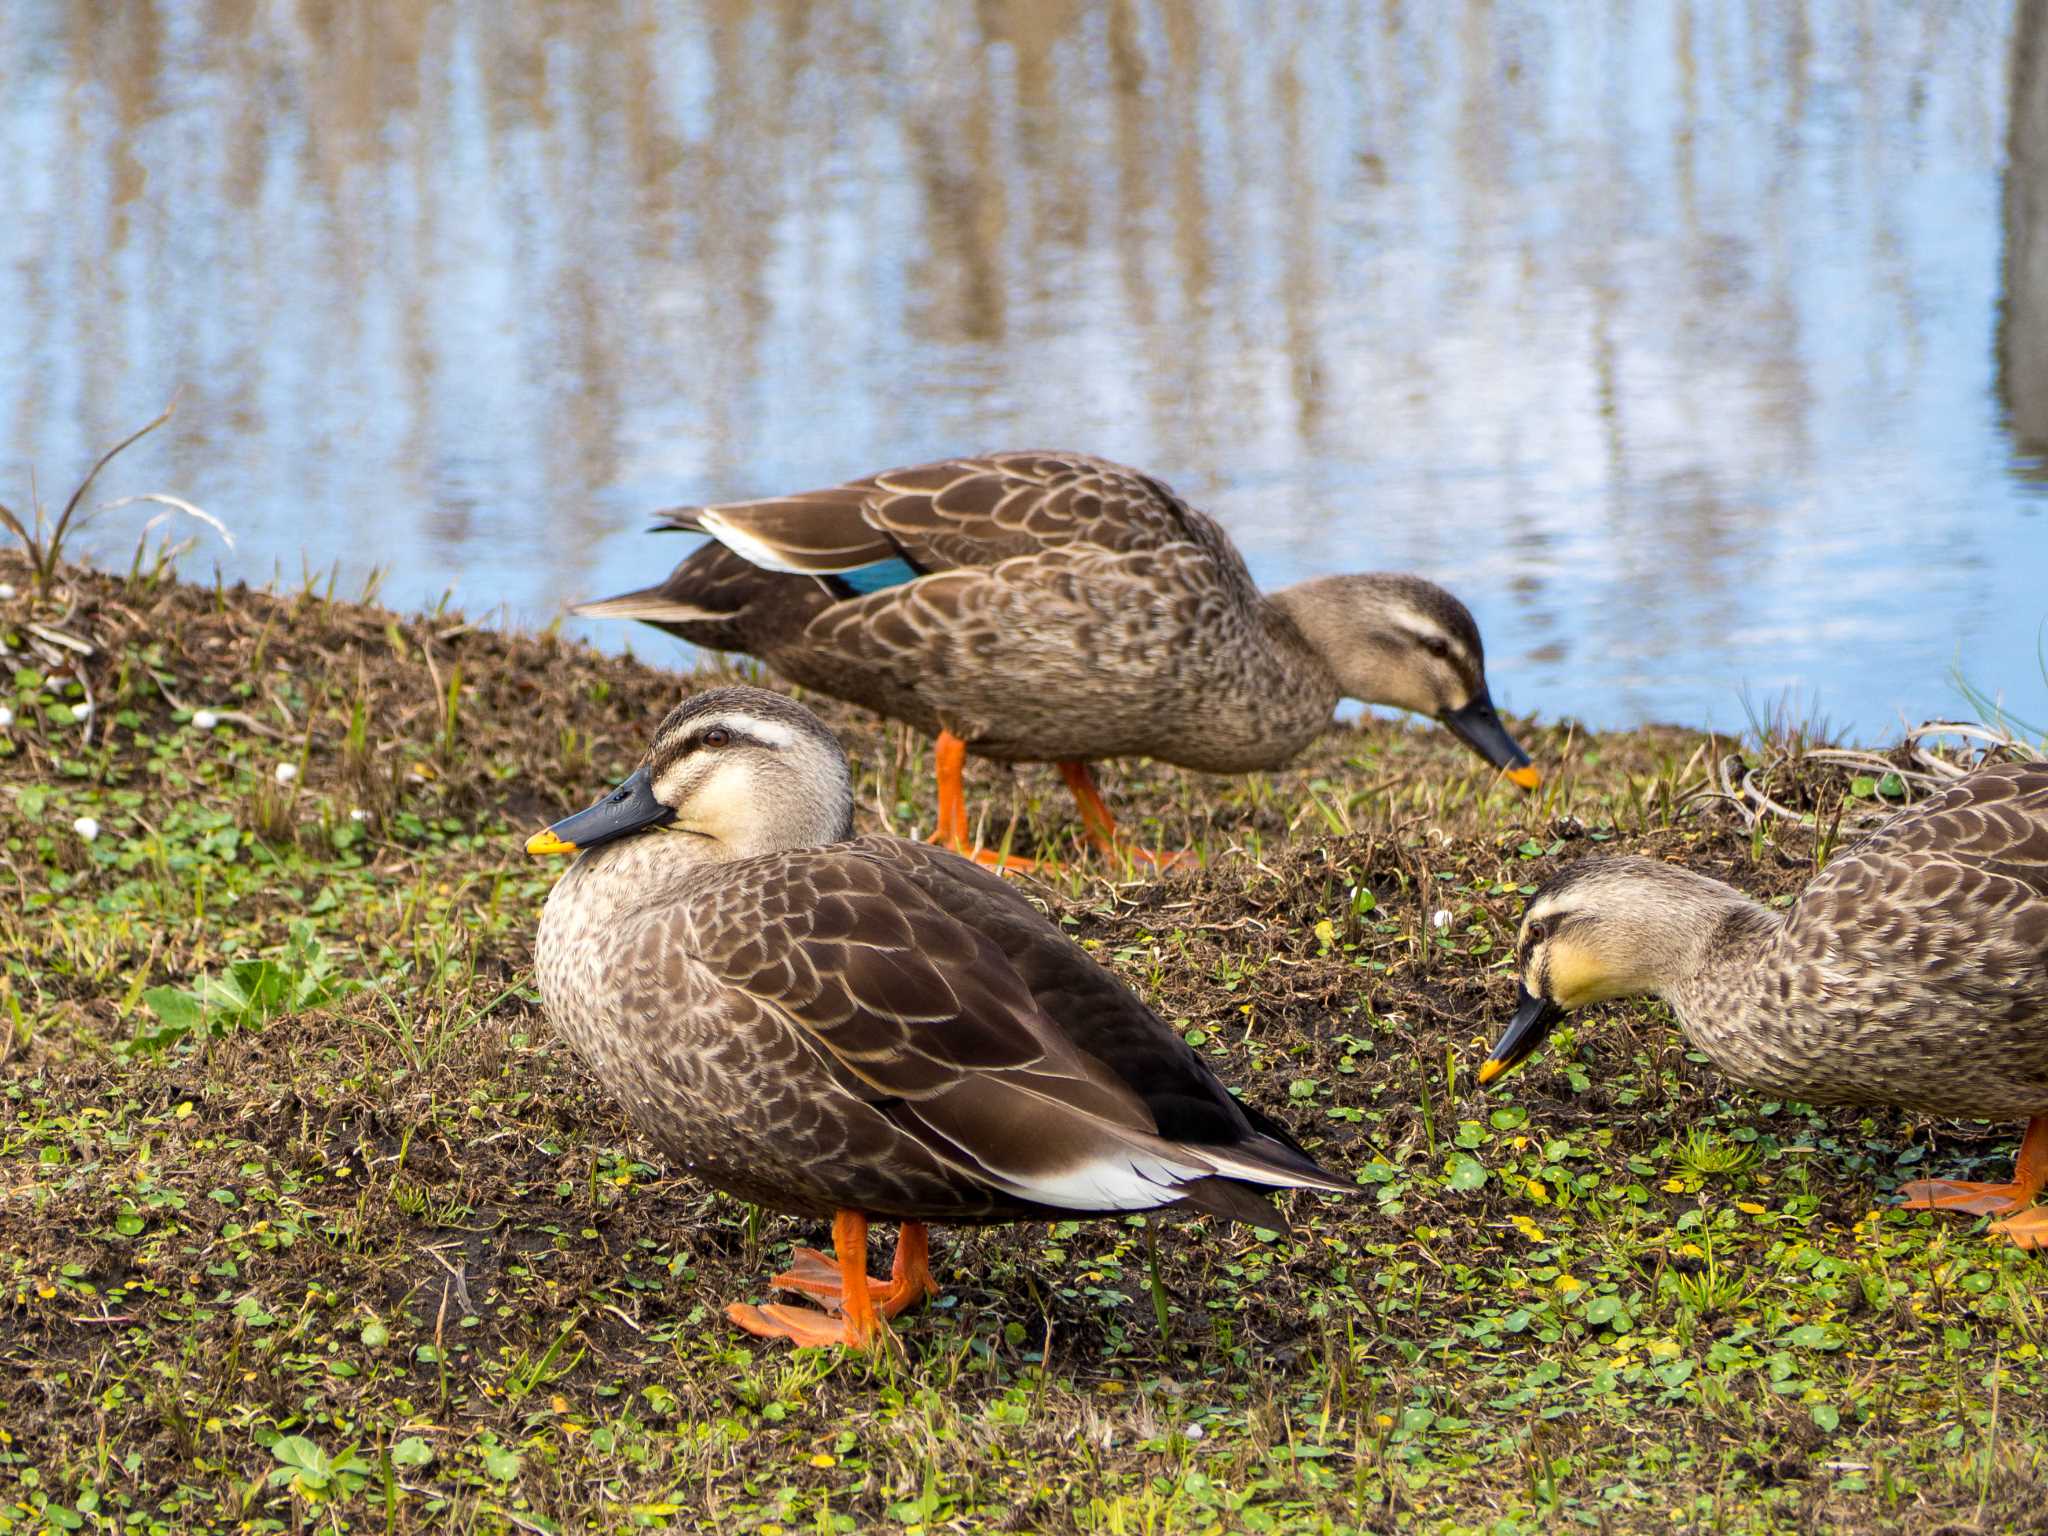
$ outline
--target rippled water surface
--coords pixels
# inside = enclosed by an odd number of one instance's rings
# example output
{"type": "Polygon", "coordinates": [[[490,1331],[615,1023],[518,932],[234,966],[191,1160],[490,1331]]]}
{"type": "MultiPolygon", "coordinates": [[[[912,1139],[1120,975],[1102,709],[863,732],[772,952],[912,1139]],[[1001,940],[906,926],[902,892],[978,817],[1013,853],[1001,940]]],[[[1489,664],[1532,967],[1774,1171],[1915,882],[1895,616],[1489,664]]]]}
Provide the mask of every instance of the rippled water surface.
{"type": "MultiPolygon", "coordinates": [[[[1411,567],[1447,582],[1479,613],[1503,703],[1605,725],[1659,718],[1730,726],[1786,693],[1863,732],[1958,707],[1957,673],[2048,718],[2040,645],[2048,599],[2048,111],[2048,8],[1919,3],[1195,4],[1046,0],[594,6],[7,0],[0,21],[0,500],[52,489],[183,387],[177,422],[112,473],[108,492],[176,489],[228,521],[241,540],[222,568],[258,580],[340,562],[346,587],[382,566],[385,597],[545,622],[567,601],[642,584],[688,546],[643,533],[649,508],[807,487],[940,454],[1003,446],[1082,447],[1148,467],[1225,520],[1267,582],[1338,568],[1411,567]]],[[[674,657],[672,641],[609,627],[600,638],[674,657]]],[[[96,548],[124,560],[132,539],[114,514],[96,548]]]]}

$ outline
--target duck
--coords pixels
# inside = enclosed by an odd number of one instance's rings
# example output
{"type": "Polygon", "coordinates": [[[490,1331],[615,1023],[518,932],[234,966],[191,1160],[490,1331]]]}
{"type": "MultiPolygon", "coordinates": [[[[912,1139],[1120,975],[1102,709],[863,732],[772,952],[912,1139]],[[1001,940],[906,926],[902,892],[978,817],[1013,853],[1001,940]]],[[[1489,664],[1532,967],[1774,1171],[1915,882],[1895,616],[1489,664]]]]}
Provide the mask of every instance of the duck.
{"type": "Polygon", "coordinates": [[[2001,1216],[1992,1229],[2028,1249],[2048,1244],[2048,1210],[2032,1203],[2048,1182],[2048,762],[1985,765],[1892,818],[1833,858],[1785,910],[1769,909],[1717,879],[1652,860],[1625,856],[1576,862],[1547,881],[1527,903],[1518,938],[1519,1006],[1477,1076],[1487,1086],[1535,1052],[1563,1014],[1604,1000],[1648,994],[1669,1004],[1688,1040],[1722,1072],[1750,1088],[1815,1104],[1891,1105],[1930,1116],[2027,1121],[2012,1179],[1999,1183],[1930,1178],[1902,1186],[1907,1207],[2001,1216]]]}
{"type": "Polygon", "coordinates": [[[763,500],[657,512],[658,527],[710,536],[658,585],[574,607],[579,616],[641,620],[705,649],[748,654],[794,685],[861,706],[934,736],[938,807],[934,842],[999,868],[1031,868],[1034,861],[983,847],[971,833],[962,778],[966,757],[1057,764],[1095,849],[1164,865],[1189,856],[1140,848],[1123,840],[1089,766],[1098,760],[1141,755],[1199,771],[1238,774],[1284,766],[1325,729],[1342,697],[1431,715],[1518,786],[1536,788],[1541,774],[1504,725],[1490,695],[1479,628],[1465,605],[1439,585],[1399,572],[1324,576],[1263,594],[1224,529],[1150,474],[1086,454],[1028,451],[949,459],[876,474],[838,486],[763,500]]]}
{"type": "Polygon", "coordinates": [[[1179,1206],[1280,1229],[1272,1190],[1352,1191],[1356,1185],[1323,1169],[1276,1119],[1234,1097],[1186,1042],[997,873],[935,845],[883,835],[853,836],[853,782],[838,738],[801,703],[759,688],[723,687],[688,697],[660,722],[643,762],[607,795],[527,840],[531,855],[575,855],[546,898],[536,937],[536,972],[545,1016],[665,1157],[718,1189],[781,1213],[832,1221],[834,1253],[805,1248],[771,1284],[823,1305],[733,1303],[726,1315],[744,1331],[806,1347],[876,1348],[890,1320],[934,1293],[928,1227],[1114,1216],[1179,1206]],[[878,1220],[901,1225],[888,1276],[867,1274],[867,1229],[878,1220]]]}

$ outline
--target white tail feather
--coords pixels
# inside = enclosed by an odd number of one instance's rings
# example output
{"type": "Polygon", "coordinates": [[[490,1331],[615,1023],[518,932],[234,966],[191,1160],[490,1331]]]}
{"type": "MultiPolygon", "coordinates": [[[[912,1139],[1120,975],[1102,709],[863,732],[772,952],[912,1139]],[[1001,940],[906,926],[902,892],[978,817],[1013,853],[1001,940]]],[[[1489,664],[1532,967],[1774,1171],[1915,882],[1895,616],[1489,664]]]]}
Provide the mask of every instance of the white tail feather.
{"type": "Polygon", "coordinates": [[[629,619],[675,623],[728,621],[734,616],[730,613],[712,610],[668,598],[655,591],[644,591],[573,605],[569,612],[582,617],[629,619]]]}
{"type": "Polygon", "coordinates": [[[1210,1165],[1216,1174],[1248,1183],[1277,1188],[1309,1188],[1340,1192],[1356,1192],[1356,1183],[1333,1176],[1321,1176],[1238,1157],[1228,1149],[1203,1145],[1197,1150],[1202,1160],[1210,1165]]]}

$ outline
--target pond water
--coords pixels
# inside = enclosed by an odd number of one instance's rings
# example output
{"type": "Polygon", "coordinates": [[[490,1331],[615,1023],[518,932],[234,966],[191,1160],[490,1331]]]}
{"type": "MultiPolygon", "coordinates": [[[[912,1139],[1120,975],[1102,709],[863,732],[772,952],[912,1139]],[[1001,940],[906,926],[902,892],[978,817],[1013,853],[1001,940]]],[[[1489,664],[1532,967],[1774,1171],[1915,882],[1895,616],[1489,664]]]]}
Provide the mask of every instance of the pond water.
{"type": "MultiPolygon", "coordinates": [[[[1334,569],[1413,568],[1450,584],[1479,614],[1502,704],[1606,726],[1656,719],[1733,728],[1782,700],[1868,736],[1964,706],[1958,676],[2047,724],[2048,480],[2048,8],[1871,0],[1229,4],[1061,0],[495,4],[8,0],[0,15],[0,500],[60,495],[94,454],[182,392],[177,420],[109,473],[105,493],[176,490],[232,526],[236,550],[205,543],[184,568],[261,580],[339,564],[345,593],[379,567],[384,599],[544,624],[569,601],[642,585],[689,546],[644,532],[651,508],[805,488],[942,454],[1000,447],[1084,448],[1149,468],[1225,521],[1266,583],[1334,569]]],[[[681,647],[651,632],[588,625],[601,642],[675,660],[681,647]]],[[[125,563],[135,527],[112,513],[91,547],[125,563]]]]}

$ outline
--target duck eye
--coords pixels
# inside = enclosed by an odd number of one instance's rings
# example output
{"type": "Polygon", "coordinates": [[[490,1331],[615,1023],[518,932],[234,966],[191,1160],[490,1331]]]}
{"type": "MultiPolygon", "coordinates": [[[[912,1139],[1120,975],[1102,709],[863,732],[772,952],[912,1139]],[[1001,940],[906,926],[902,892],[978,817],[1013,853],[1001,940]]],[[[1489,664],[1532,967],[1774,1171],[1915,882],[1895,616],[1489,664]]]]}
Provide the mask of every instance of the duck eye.
{"type": "Polygon", "coordinates": [[[1525,940],[1531,947],[1541,944],[1548,937],[1548,931],[1544,922],[1538,920],[1527,925],[1525,931],[1525,940]]]}
{"type": "Polygon", "coordinates": [[[1440,659],[1448,659],[1450,655],[1450,645],[1440,637],[1430,636],[1423,639],[1421,643],[1424,650],[1433,657],[1440,659]]]}
{"type": "Polygon", "coordinates": [[[731,733],[724,727],[713,727],[705,732],[700,739],[700,744],[709,747],[721,747],[731,744],[731,733]]]}

